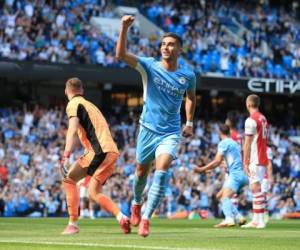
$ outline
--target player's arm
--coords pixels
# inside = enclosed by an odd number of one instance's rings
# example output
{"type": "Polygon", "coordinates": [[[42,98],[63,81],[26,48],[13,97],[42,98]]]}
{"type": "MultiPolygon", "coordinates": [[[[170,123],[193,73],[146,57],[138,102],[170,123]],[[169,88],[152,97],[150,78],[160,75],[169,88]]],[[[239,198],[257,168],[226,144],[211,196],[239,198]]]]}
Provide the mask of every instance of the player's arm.
{"type": "Polygon", "coordinates": [[[250,172],[249,174],[249,167],[251,151],[251,146],[253,139],[253,135],[247,135],[246,134],[245,139],[243,150],[243,154],[244,158],[243,160],[244,164],[244,169],[247,175],[249,176],[250,172]]]}
{"type": "Polygon", "coordinates": [[[67,177],[69,165],[69,160],[71,152],[71,151],[76,140],[78,127],[79,127],[79,121],[78,117],[74,116],[71,116],[69,119],[68,130],[67,129],[66,141],[65,150],[62,158],[60,168],[61,166],[61,172],[63,177],[67,177]]]}
{"type": "Polygon", "coordinates": [[[135,17],[130,15],[126,15],[122,17],[121,22],[121,26],[119,35],[116,47],[116,58],[123,61],[130,66],[134,68],[136,67],[137,63],[137,57],[134,55],[128,52],[127,51],[126,44],[127,36],[127,32],[130,26],[134,21],[135,17]]]}
{"type": "Polygon", "coordinates": [[[68,128],[66,138],[65,152],[71,152],[74,144],[75,144],[77,135],[77,131],[79,127],[79,121],[78,117],[70,117],[69,120],[68,128]]]}
{"type": "Polygon", "coordinates": [[[251,154],[251,146],[256,132],[257,126],[256,122],[251,118],[247,118],[245,122],[245,138],[243,150],[243,160],[245,173],[250,177],[249,166],[251,154]]]}
{"type": "Polygon", "coordinates": [[[194,86],[192,89],[188,89],[186,92],[185,110],[186,112],[186,125],[183,130],[183,136],[187,137],[192,135],[193,133],[193,120],[195,111],[196,103],[196,89],[194,86]]]}
{"type": "Polygon", "coordinates": [[[196,173],[201,173],[206,171],[211,170],[217,167],[221,164],[223,160],[223,156],[222,154],[218,152],[216,155],[215,159],[206,165],[202,167],[197,166],[193,168],[196,173]]]}

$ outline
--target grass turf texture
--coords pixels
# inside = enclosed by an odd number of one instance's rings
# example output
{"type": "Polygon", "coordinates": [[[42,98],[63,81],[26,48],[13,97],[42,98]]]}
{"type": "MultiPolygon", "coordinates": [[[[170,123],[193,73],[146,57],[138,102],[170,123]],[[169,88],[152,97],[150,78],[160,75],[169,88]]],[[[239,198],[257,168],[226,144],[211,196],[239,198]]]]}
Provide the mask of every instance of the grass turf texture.
{"type": "Polygon", "coordinates": [[[80,227],[81,231],[78,235],[66,236],[59,235],[67,223],[67,218],[39,218],[35,219],[25,218],[0,218],[0,250],[15,250],[34,249],[38,250],[61,249],[79,250],[80,249],[112,249],[117,250],[121,249],[178,250],[251,250],[300,250],[300,221],[271,221],[266,229],[262,230],[250,229],[242,229],[238,227],[222,229],[216,229],[211,227],[220,220],[198,220],[194,221],[184,220],[177,220],[155,219],[151,220],[150,237],[144,238],[137,235],[137,228],[133,228],[133,232],[129,235],[123,235],[120,230],[116,220],[112,219],[80,220],[80,227]]]}

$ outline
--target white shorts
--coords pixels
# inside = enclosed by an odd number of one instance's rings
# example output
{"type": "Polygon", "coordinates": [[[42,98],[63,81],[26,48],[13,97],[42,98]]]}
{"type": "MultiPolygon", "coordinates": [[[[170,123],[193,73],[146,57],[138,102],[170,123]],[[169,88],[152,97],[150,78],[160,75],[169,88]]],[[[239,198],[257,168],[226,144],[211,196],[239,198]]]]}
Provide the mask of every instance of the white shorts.
{"type": "Polygon", "coordinates": [[[266,169],[266,167],[265,166],[261,166],[254,164],[250,164],[249,167],[250,176],[249,179],[250,185],[255,183],[258,182],[262,185],[263,180],[265,175],[266,169]]]}
{"type": "Polygon", "coordinates": [[[80,185],[79,190],[80,190],[79,194],[80,192],[80,197],[81,199],[85,198],[89,198],[89,194],[88,190],[84,185],[80,185]]]}
{"type": "Polygon", "coordinates": [[[261,184],[261,191],[264,193],[269,193],[270,188],[270,184],[269,179],[265,178],[263,178],[263,180],[261,184]]]}

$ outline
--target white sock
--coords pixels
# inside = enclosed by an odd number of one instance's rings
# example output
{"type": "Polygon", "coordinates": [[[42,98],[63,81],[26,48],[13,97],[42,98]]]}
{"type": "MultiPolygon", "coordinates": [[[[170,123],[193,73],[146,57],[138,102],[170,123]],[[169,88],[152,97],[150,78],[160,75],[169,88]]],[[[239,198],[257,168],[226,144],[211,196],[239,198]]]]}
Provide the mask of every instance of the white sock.
{"type": "Polygon", "coordinates": [[[252,220],[254,223],[258,223],[258,214],[257,213],[253,213],[253,219],[252,220]]]}
{"type": "Polygon", "coordinates": [[[127,218],[128,217],[121,212],[120,211],[116,217],[117,221],[120,222],[123,217],[127,218]]]}
{"type": "Polygon", "coordinates": [[[258,223],[260,224],[264,224],[264,213],[259,213],[258,216],[258,223]]]}
{"type": "Polygon", "coordinates": [[[77,222],[73,222],[69,221],[68,225],[72,225],[78,227],[78,222],[76,221],[77,222]]]}
{"type": "Polygon", "coordinates": [[[142,218],[144,220],[149,220],[149,217],[148,219],[146,215],[143,215],[142,218]]]}
{"type": "Polygon", "coordinates": [[[226,217],[225,220],[227,223],[234,223],[234,219],[230,217],[226,217]]]}

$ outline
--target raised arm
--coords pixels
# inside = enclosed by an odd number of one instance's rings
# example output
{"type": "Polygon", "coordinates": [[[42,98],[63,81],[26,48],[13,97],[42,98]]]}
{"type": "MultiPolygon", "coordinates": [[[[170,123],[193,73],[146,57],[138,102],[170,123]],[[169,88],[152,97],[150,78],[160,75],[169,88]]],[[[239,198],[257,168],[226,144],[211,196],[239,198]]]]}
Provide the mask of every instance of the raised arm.
{"type": "Polygon", "coordinates": [[[130,15],[126,15],[122,17],[121,22],[121,26],[119,36],[116,47],[116,58],[123,61],[131,67],[135,68],[137,63],[137,57],[134,55],[128,52],[126,47],[127,33],[128,29],[130,26],[134,21],[135,17],[130,15]]]}

